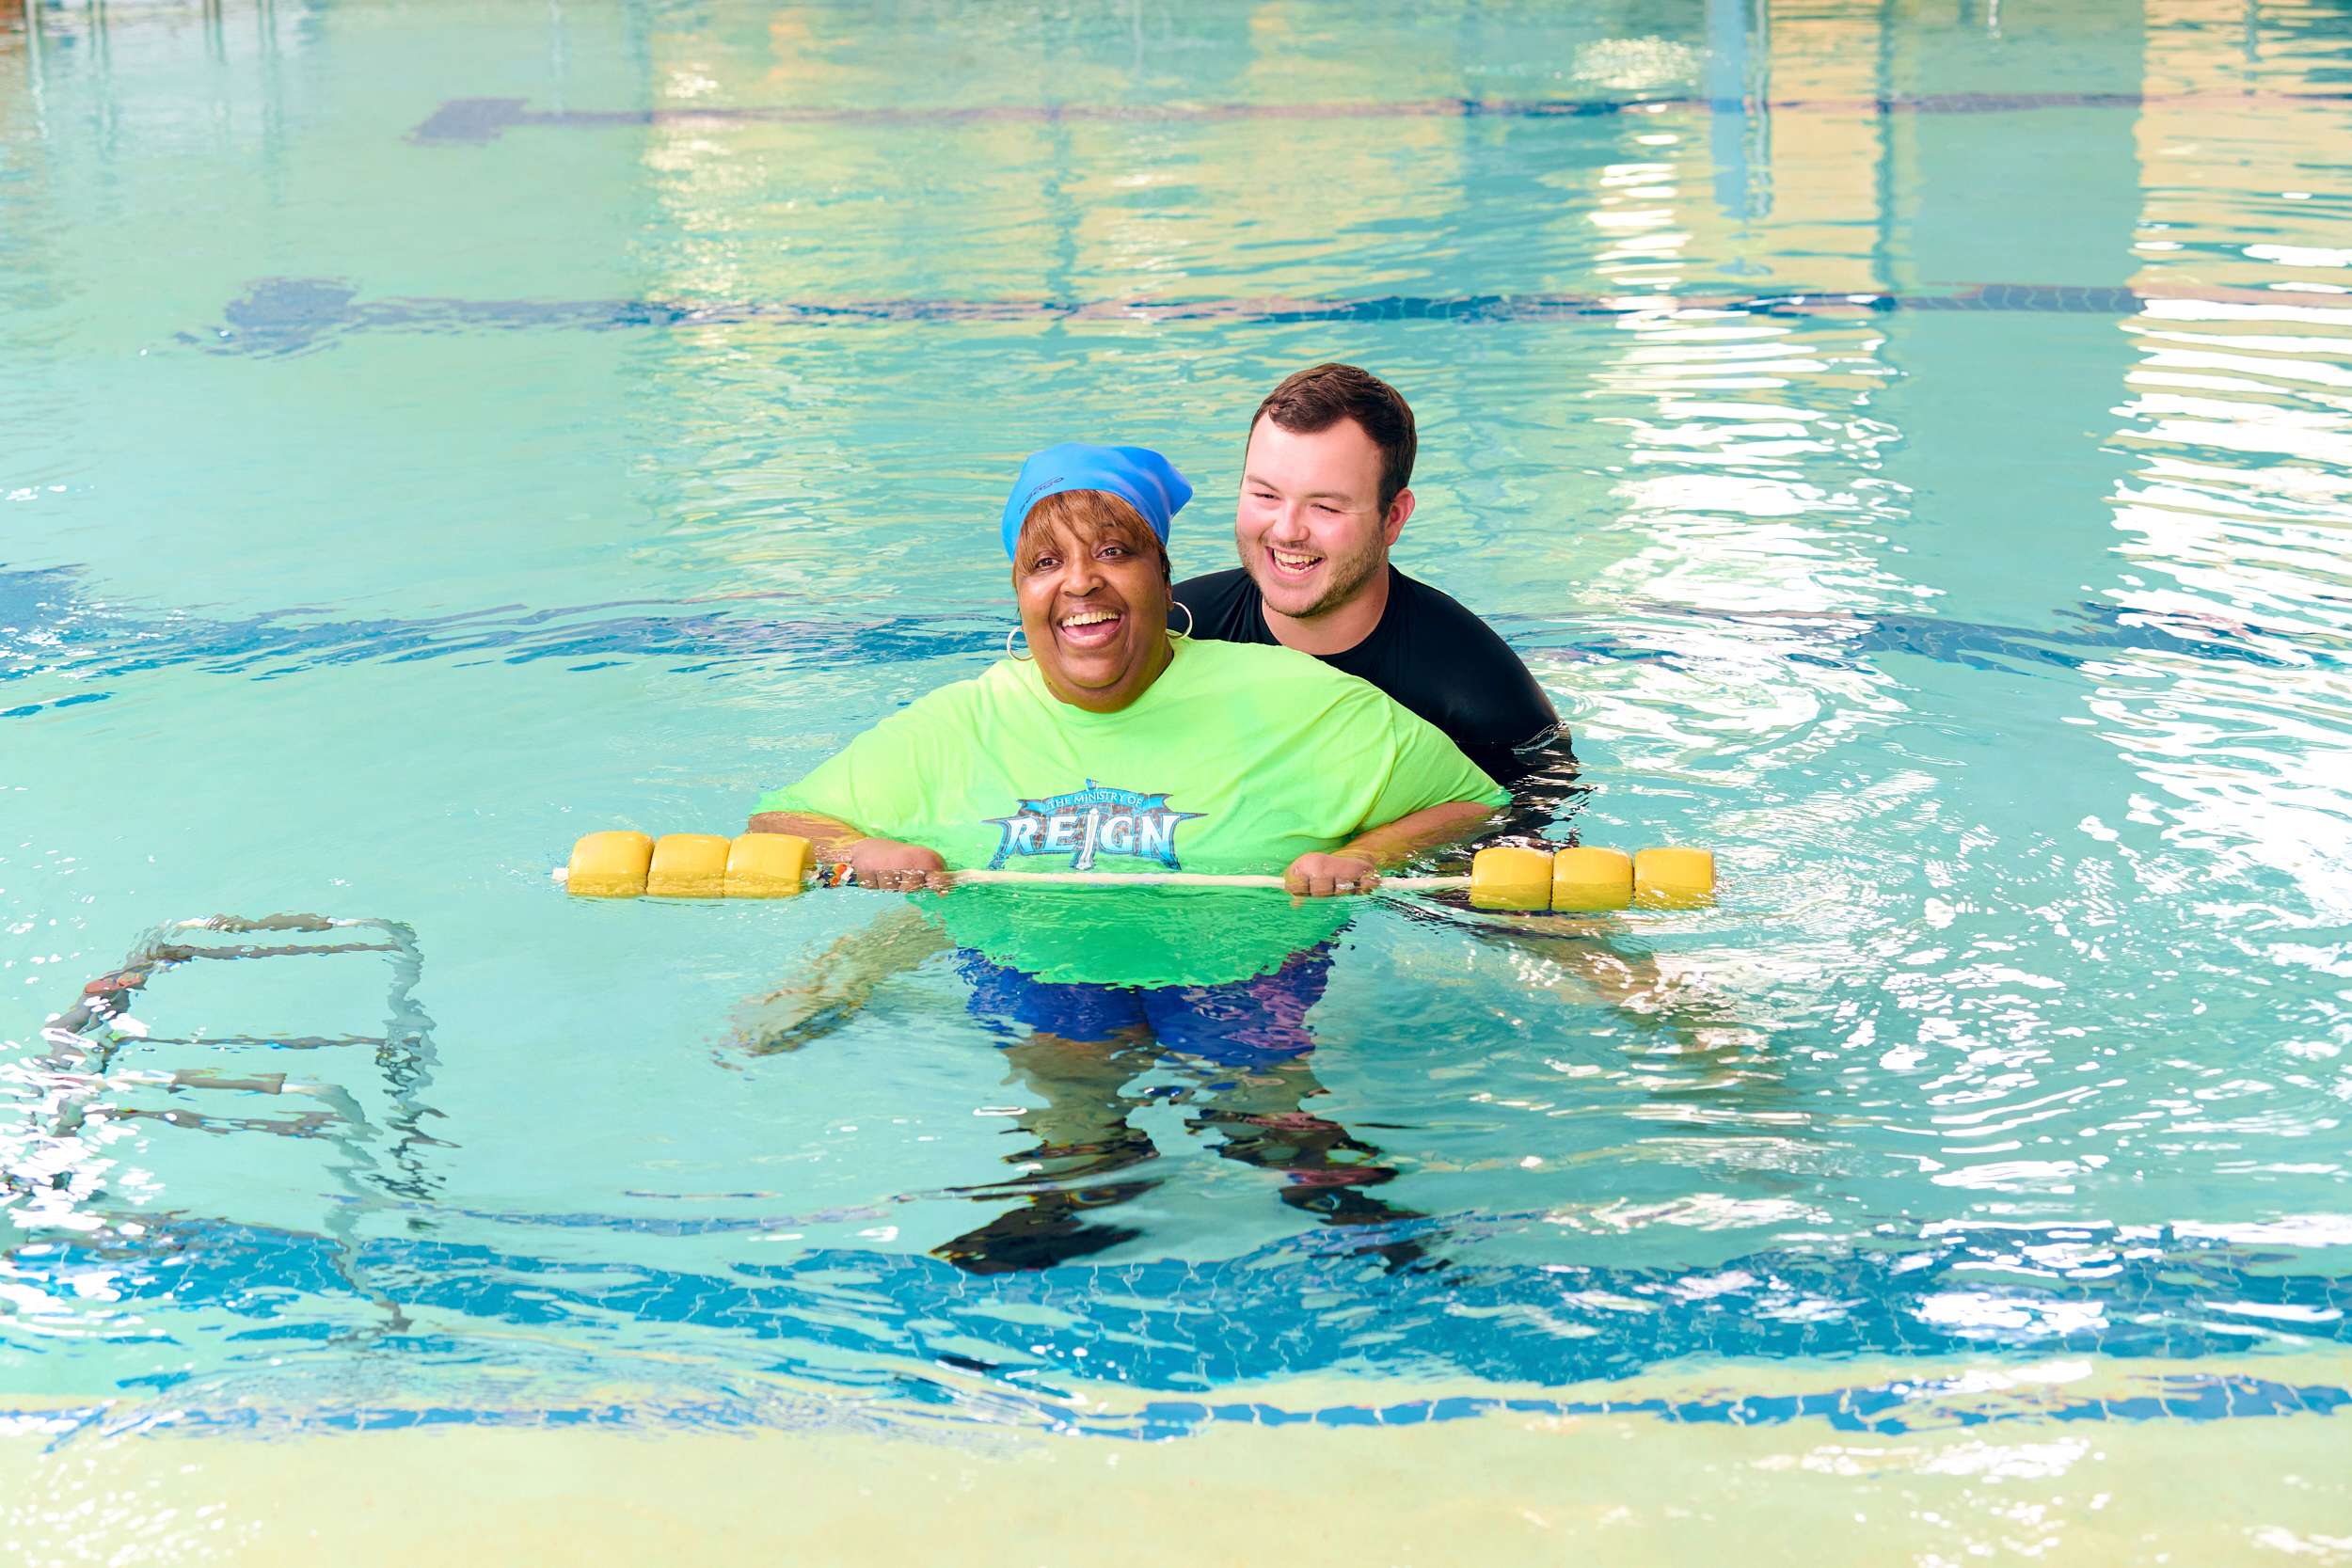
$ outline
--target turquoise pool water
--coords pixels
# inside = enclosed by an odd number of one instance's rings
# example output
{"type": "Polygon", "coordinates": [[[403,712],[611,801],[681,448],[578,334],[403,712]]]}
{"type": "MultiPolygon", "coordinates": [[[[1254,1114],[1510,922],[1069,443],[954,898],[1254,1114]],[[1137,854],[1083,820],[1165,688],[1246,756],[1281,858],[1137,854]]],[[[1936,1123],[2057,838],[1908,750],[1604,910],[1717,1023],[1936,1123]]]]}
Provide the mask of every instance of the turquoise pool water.
{"type": "Polygon", "coordinates": [[[650,5],[278,4],[39,8],[0,37],[0,1010],[10,1110],[0,1141],[0,1418],[70,1444],[129,1432],[564,1423],[1187,1437],[1222,1421],[1390,1424],[1599,1411],[1850,1433],[2305,1421],[2317,1457],[2350,1402],[2352,1000],[2352,13],[2340,5],[1080,6],[1052,10],[650,5]],[[547,873],[591,827],[718,830],[900,702],[995,657],[1011,613],[993,519],[1021,454],[1073,436],[1158,444],[1200,485],[1175,540],[1180,571],[1224,566],[1244,420],[1281,373],[1326,356],[1371,365],[1413,399],[1423,450],[1401,563],[1486,612],[1542,678],[1576,734],[1585,841],[1712,845],[1725,885],[1712,912],[1507,938],[1444,911],[1367,905],[1340,940],[1308,1069],[1268,1084],[1177,1059],[1057,1076],[999,1048],[946,958],[888,978],[784,1053],[739,1043],[823,953],[888,934],[898,901],[849,891],[748,908],[567,904],[547,873]],[[184,963],[153,976],[91,1080],[43,1028],[171,920],[294,911],[383,925],[183,942],[368,949],[184,963]],[[1023,1159],[1074,1126],[1093,1157],[1023,1159]],[[1088,1244],[1024,1249],[1046,1214],[1088,1244]]]}

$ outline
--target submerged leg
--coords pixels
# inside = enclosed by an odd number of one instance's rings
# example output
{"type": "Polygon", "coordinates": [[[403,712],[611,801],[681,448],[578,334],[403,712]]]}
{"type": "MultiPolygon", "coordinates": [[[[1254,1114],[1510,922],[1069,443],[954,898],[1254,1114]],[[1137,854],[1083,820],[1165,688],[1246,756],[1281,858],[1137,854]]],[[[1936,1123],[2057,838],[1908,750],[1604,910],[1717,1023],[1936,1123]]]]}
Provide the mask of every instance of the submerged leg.
{"type": "MultiPolygon", "coordinates": [[[[1279,1201],[1328,1226],[1378,1227],[1424,1217],[1420,1212],[1385,1202],[1365,1190],[1393,1181],[1400,1173],[1379,1148],[1356,1136],[1341,1124],[1304,1110],[1305,1101],[1328,1094],[1304,1061],[1295,1060],[1244,1074],[1200,1092],[1186,1126],[1195,1132],[1216,1132],[1219,1156],[1284,1177],[1279,1201]]],[[[1418,1240],[1401,1238],[1376,1242],[1363,1249],[1399,1268],[1423,1261],[1427,1248],[1418,1240]]]]}
{"type": "MultiPolygon", "coordinates": [[[[1424,1216],[1375,1198],[1362,1189],[1392,1181],[1398,1174],[1375,1147],[1354,1136],[1343,1126],[1303,1110],[1304,1102],[1327,1093],[1307,1063],[1315,1045],[1306,1017],[1322,997],[1330,964],[1329,947],[1320,945],[1294,956],[1272,974],[1216,987],[1172,988],[1147,993],[1147,1011],[1164,1047],[1201,1061],[1204,1085],[1193,1095],[1192,1132],[1216,1129],[1219,1156],[1283,1176],[1279,1201],[1333,1227],[1380,1227],[1424,1216]]],[[[1397,1267],[1418,1262],[1425,1249],[1411,1240],[1380,1241],[1367,1248],[1397,1267]]]]}
{"type": "Polygon", "coordinates": [[[1042,1269],[1103,1250],[1138,1235],[1135,1227],[1099,1223],[1091,1214],[1131,1200],[1157,1186],[1159,1178],[1100,1180],[1158,1158],[1149,1135],[1128,1124],[1128,1117],[1148,1100],[1126,1093],[1126,1086],[1154,1061],[1157,1050],[1147,1030],[1131,1023],[1104,1039],[1081,1039],[1041,1031],[1006,1049],[1014,1080],[1029,1099],[1014,1121],[1035,1143],[1006,1158],[1020,1173],[1005,1180],[951,1189],[961,1196],[994,1203],[1017,1196],[1017,1206],[932,1249],[934,1255],[977,1274],[1042,1269]]]}

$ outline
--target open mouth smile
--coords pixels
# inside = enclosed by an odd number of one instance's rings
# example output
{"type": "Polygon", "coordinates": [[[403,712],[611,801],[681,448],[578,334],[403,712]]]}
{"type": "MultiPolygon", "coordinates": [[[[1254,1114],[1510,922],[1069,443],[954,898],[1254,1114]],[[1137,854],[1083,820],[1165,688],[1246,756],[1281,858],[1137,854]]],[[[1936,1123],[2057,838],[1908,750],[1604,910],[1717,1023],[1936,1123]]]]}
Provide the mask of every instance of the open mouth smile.
{"type": "Polygon", "coordinates": [[[1113,610],[1089,607],[1071,611],[1057,622],[1057,633],[1063,642],[1076,648],[1090,649],[1105,646],[1115,639],[1123,624],[1123,616],[1113,610]]]}
{"type": "Polygon", "coordinates": [[[1325,558],[1318,554],[1285,550],[1278,547],[1268,546],[1267,557],[1279,574],[1291,577],[1303,577],[1322,562],[1325,558]]]}

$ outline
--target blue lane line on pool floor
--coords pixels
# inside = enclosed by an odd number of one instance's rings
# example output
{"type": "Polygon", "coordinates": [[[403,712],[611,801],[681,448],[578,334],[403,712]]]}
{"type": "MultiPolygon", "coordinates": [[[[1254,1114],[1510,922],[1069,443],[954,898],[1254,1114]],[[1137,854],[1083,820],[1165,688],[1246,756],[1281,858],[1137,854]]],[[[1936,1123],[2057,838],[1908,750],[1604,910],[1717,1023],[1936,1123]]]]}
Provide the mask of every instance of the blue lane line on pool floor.
{"type": "MultiPolygon", "coordinates": [[[[517,1345],[607,1325],[624,1354],[630,1333],[692,1331],[708,1364],[781,1374],[813,1387],[950,1404],[983,1394],[1076,1408],[1063,1383],[1123,1386],[1182,1417],[1248,1406],[1217,1393],[1309,1374],[1399,1374],[1505,1387],[1566,1389],[1718,1364],[1747,1369],[1874,1360],[1937,1365],[2087,1357],[2153,1365],[2352,1348],[2352,1277],[2293,1271],[2296,1253],[2151,1227],[2133,1234],[2094,1224],[1904,1239],[1867,1248],[1767,1248],[1703,1267],[1580,1264],[1445,1265],[1392,1273],[1331,1231],[1290,1239],[1224,1261],[1158,1259],[975,1275],[930,1256],[829,1248],[701,1273],[613,1259],[584,1274],[580,1251],[398,1237],[351,1241],[233,1223],[186,1220],[15,1247],[4,1272],[44,1298],[98,1304],[139,1343],[173,1334],[178,1312],[205,1344],[224,1313],[246,1356],[292,1367],[331,1365],[347,1348],[352,1301],[384,1295],[421,1323],[492,1323],[524,1331],[517,1345]],[[1368,1340],[1362,1308],[1375,1309],[1387,1332],[1368,1340]]],[[[499,1341],[421,1327],[377,1332],[369,1342],[419,1370],[497,1357],[499,1341]]],[[[2287,1408],[2273,1399],[2209,1392],[2158,1396],[2123,1413],[2211,1418],[2287,1408]]],[[[223,1370],[176,1353],[179,1367],[120,1383],[157,1395],[196,1391],[223,1370]]],[[[1708,1394],[1722,1419],[1838,1414],[1808,1403],[1749,1406],[1747,1391],[1708,1394]]],[[[599,1333],[575,1346],[587,1373],[603,1365],[599,1333]]],[[[2344,1402],[2324,1389],[2300,1407],[2334,1410],[2344,1402]]],[[[1413,1233],[1437,1250],[1449,1233],[1435,1224],[1413,1233]]],[[[1844,1410],[1866,1424],[1898,1406],[1844,1410]]],[[[74,1331],[103,1342],[98,1322],[74,1331]]]]}
{"type": "MultiPolygon", "coordinates": [[[[1029,1404],[1018,1424],[1069,1436],[1163,1442],[1193,1436],[1219,1424],[1339,1429],[1428,1426],[1498,1416],[1647,1418],[1677,1424],[1769,1427],[1818,1420],[1836,1432],[1895,1438],[2026,1422],[2064,1424],[2261,1419],[2352,1412],[2352,1389],[2230,1374],[2154,1378],[2149,1392],[2115,1396],[2026,1399],[1996,1405],[1950,1402],[1947,1389],[1931,1381],[1820,1390],[1796,1395],[1744,1394],[1695,1399],[1644,1398],[1569,1400],[1498,1395],[1460,1395],[1389,1402],[1295,1408],[1263,1399],[1238,1402],[1152,1400],[1133,1413],[1109,1414],[1043,1400],[1029,1404]]],[[[863,1402],[830,1409],[824,1401],[801,1397],[760,1398],[738,1393],[668,1400],[505,1407],[457,1404],[292,1407],[249,1401],[0,1409],[0,1431],[48,1433],[52,1452],[77,1439],[204,1433],[254,1436],[471,1428],[741,1432],[838,1427],[846,1417],[882,1426],[918,1423],[988,1427],[1014,1424],[953,1407],[885,1410],[863,1402]]]]}
{"type": "MultiPolygon", "coordinates": [[[[694,601],[617,601],[540,610],[510,605],[440,616],[331,619],[294,610],[230,620],[99,604],[82,598],[72,568],[12,572],[0,563],[0,694],[18,688],[14,702],[0,696],[0,720],[107,701],[114,682],[173,667],[265,681],[360,662],[532,663],[554,658],[583,673],[645,659],[674,659],[673,672],[718,678],[756,670],[819,669],[989,656],[1002,649],[1002,618],[989,613],[913,615],[866,623],[783,612],[787,595],[731,599],[723,609],[694,601]]],[[[1708,657],[1673,646],[1673,626],[1695,620],[1721,630],[1752,632],[1755,655],[1833,670],[1866,670],[1884,657],[1919,657],[1975,671],[2075,671],[2089,661],[2135,653],[2269,668],[2342,667],[2347,660],[2219,618],[2159,614],[2090,601],[2057,610],[2058,624],[2045,629],[2001,626],[1916,614],[1711,614],[1659,604],[1605,631],[1513,614],[1491,618],[1512,645],[1540,664],[1652,662],[1683,668],[1708,657]]]]}
{"type": "Polygon", "coordinates": [[[177,335],[177,341],[212,353],[275,356],[314,350],[349,334],[379,330],[439,334],[562,330],[598,332],[759,325],[831,327],[893,323],[943,325],[1087,324],[1107,326],[1351,325],[1425,323],[1470,325],[1619,321],[1662,315],[1858,319],[1899,313],[2028,313],[2129,318],[2153,304],[2185,300],[2336,311],[2352,329],[2352,295],[2228,288],[2150,292],[2122,287],[1995,282],[1915,293],[1788,291],[1740,295],[1571,294],[1391,295],[1362,298],[1108,299],[1104,300],[889,298],[825,301],[501,300],[408,295],[362,300],[356,284],[335,277],[276,277],[258,280],[224,308],[220,325],[177,335]]]}
{"type": "Polygon", "coordinates": [[[2075,109],[2135,109],[2166,104],[2260,107],[2327,106],[2352,103],[2352,92],[2247,89],[2172,92],[2110,91],[1969,92],[1937,94],[1762,99],[1675,95],[1508,100],[1458,97],[1397,102],[1186,104],[1012,104],[952,106],[698,105],[602,110],[532,110],[524,98],[477,97],[448,100],[408,134],[419,143],[483,143],[517,129],[743,123],[842,127],[954,127],[981,124],[1293,122],[1405,119],[1576,120],[1679,112],[1834,116],[1972,115],[2075,109]]]}
{"type": "Polygon", "coordinates": [[[2155,1392],[2111,1398],[2026,1402],[1994,1408],[1940,1403],[1945,1391],[1931,1383],[1851,1387],[1788,1396],[1750,1394],[1687,1400],[1646,1398],[1576,1401],[1506,1396],[1460,1396],[1376,1406],[1349,1405],[1297,1411],[1261,1402],[1234,1404],[1165,1401],[1150,1402],[1136,1416],[1136,1436],[1177,1435],[1211,1422],[1234,1421],[1263,1425],[1388,1426],[1423,1424],[1502,1413],[1565,1417],[1645,1415],[1685,1424],[1775,1425],[1820,1418],[1836,1431],[1891,1435],[2028,1420],[2062,1422],[2173,1420],[2205,1421],[2298,1415],[2330,1415],[2352,1406],[2352,1391],[2326,1385],[2298,1385],[2233,1375],[2157,1379],[2155,1392]]]}

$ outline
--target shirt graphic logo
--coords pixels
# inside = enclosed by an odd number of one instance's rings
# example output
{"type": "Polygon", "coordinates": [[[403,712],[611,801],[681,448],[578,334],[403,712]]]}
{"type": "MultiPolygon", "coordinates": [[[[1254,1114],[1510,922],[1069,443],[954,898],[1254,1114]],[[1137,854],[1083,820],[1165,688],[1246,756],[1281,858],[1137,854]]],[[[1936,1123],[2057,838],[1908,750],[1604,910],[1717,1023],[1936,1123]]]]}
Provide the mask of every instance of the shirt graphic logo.
{"type": "Polygon", "coordinates": [[[1167,794],[1147,794],[1103,786],[1089,778],[1083,789],[1041,800],[1021,800],[1017,812],[1008,817],[984,819],[1001,827],[1000,842],[988,866],[998,870],[1010,856],[1071,855],[1071,869],[1083,872],[1092,868],[1099,854],[1147,860],[1172,871],[1182,870],[1173,841],[1178,824],[1206,815],[1172,811],[1167,794]]]}

